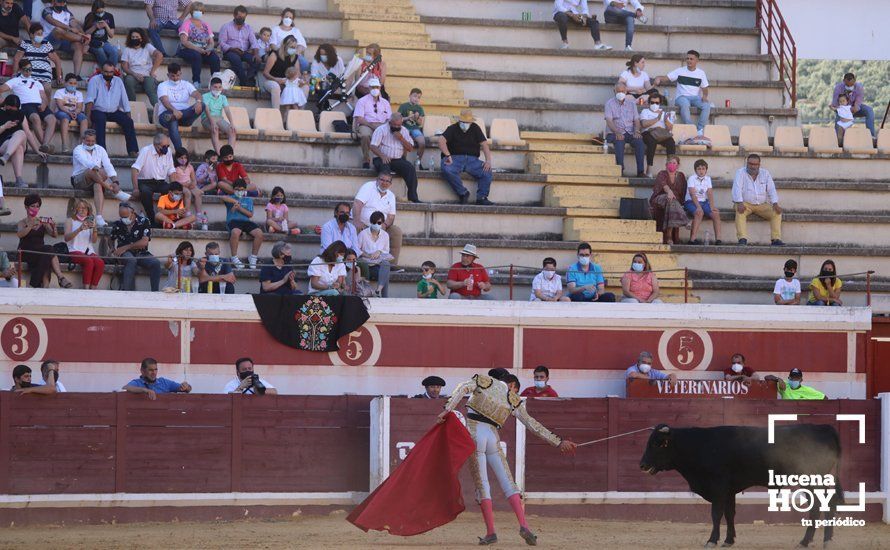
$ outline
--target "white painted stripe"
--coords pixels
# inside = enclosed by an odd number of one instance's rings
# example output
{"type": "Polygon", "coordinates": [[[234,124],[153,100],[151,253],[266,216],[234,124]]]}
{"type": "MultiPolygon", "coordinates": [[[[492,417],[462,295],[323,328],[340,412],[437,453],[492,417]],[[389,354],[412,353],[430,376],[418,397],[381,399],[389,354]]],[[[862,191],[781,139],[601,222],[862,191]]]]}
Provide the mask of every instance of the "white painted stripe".
{"type": "Polygon", "coordinates": [[[847,373],[856,373],[857,333],[853,332],[847,332],[847,373]]]}
{"type": "Polygon", "coordinates": [[[311,505],[352,505],[360,503],[369,494],[364,492],[299,493],[247,492],[235,492],[233,493],[108,493],[84,494],[20,495],[0,495],[0,508],[65,508],[88,507],[160,507],[229,506],[292,505],[296,506],[311,505]]]}
{"type": "MultiPolygon", "coordinates": [[[[528,504],[550,505],[571,504],[706,504],[705,500],[692,492],[607,492],[529,492],[525,494],[525,499],[528,504]]],[[[738,504],[768,504],[768,496],[766,492],[739,493],[736,498],[738,504]]],[[[866,503],[884,503],[887,497],[881,492],[867,492],[865,496],[866,503]]],[[[850,499],[858,499],[861,493],[845,491],[845,498],[850,499]]]]}

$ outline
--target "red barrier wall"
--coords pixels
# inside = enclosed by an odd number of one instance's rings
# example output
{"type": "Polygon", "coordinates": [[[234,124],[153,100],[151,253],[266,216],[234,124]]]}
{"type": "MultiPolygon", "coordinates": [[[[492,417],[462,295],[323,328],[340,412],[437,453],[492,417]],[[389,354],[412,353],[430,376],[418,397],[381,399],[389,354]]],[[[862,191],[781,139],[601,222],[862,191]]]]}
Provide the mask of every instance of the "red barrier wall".
{"type": "Polygon", "coordinates": [[[46,397],[0,392],[0,494],[83,493],[160,493],[249,491],[254,492],[331,492],[368,491],[369,422],[369,397],[345,396],[266,396],[259,398],[236,395],[160,395],[156,401],[124,393],[102,394],[62,394],[46,397]]]}
{"type": "MultiPolygon", "coordinates": [[[[568,412],[565,403],[557,400],[528,400],[528,411],[562,436],[581,442],[624,433],[661,423],[679,427],[703,427],[723,425],[767,426],[767,414],[796,413],[802,423],[833,424],[841,434],[842,458],[841,481],[846,490],[856,491],[859,482],[865,482],[867,491],[879,491],[880,475],[880,403],[876,400],[797,401],[713,399],[669,400],[608,398],[571,400],[572,406],[568,412]],[[866,444],[858,444],[858,424],[854,422],[837,422],[834,416],[839,413],[866,415],[866,444]]],[[[556,491],[688,491],[688,485],[677,472],[662,472],[655,476],[643,475],[639,469],[639,462],[650,432],[641,432],[594,445],[578,452],[575,457],[561,457],[546,443],[532,436],[528,436],[526,451],[526,490],[530,492],[556,491]]]]}

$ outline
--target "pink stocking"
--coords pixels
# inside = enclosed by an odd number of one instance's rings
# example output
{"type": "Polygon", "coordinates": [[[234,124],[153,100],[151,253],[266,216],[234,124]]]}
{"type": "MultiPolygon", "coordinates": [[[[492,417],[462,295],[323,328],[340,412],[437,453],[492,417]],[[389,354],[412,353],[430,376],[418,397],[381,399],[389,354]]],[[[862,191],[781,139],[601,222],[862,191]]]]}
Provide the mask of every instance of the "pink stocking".
{"type": "Polygon", "coordinates": [[[486,536],[495,534],[492,499],[481,499],[480,504],[487,531],[486,536]]]}
{"type": "Polygon", "coordinates": [[[520,494],[516,493],[509,497],[508,500],[516,516],[520,526],[526,528],[524,529],[529,529],[528,523],[527,523],[523,507],[521,500],[520,494]]]}

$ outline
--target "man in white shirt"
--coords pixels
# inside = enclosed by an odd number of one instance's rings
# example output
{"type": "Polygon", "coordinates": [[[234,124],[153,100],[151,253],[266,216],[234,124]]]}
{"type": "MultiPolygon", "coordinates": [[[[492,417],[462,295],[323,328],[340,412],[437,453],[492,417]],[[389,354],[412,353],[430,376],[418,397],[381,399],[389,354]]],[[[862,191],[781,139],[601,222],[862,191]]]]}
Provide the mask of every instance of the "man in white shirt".
{"type": "Polygon", "coordinates": [[[200,116],[203,110],[202,96],[192,83],[181,79],[181,66],[176,63],[171,63],[168,68],[168,80],[161,83],[158,87],[158,105],[156,106],[159,110],[158,120],[161,126],[168,130],[172,144],[177,149],[182,147],[179,126],[191,126],[200,116]],[[194,104],[189,100],[194,98],[194,104]]]}
{"type": "Polygon", "coordinates": [[[771,245],[780,246],[784,245],[781,239],[781,226],[782,212],[774,182],[769,172],[761,167],[761,157],[756,154],[752,154],[747,157],[747,165],[736,172],[732,188],[732,199],[736,208],[735,223],[739,245],[748,245],[746,222],[747,216],[753,214],[770,221],[771,233],[771,245]]]}
{"type": "Polygon", "coordinates": [[[83,28],[81,24],[68,9],[66,0],[52,0],[49,7],[45,8],[41,14],[44,34],[56,50],[71,52],[73,59],[73,72],[82,80],[81,73],[84,51],[90,40],[90,35],[83,32],[83,28]]]}
{"type": "Polygon", "coordinates": [[[415,166],[404,158],[405,154],[413,151],[413,141],[407,129],[403,127],[403,116],[399,113],[393,113],[390,118],[389,123],[378,126],[371,135],[370,149],[374,154],[373,163],[375,170],[379,172],[389,170],[399,175],[404,179],[407,188],[409,201],[415,203],[421,203],[417,194],[417,179],[415,166]]]}
{"type": "Polygon", "coordinates": [[[645,24],[648,20],[644,13],[644,9],[639,0],[604,0],[604,21],[608,24],[623,24],[626,30],[625,47],[625,51],[632,51],[632,45],[635,29],[635,19],[639,19],[641,23],[645,24]]]}
{"type": "Polygon", "coordinates": [[[255,374],[253,360],[248,357],[243,357],[236,360],[235,365],[236,377],[229,381],[224,388],[224,393],[238,393],[248,395],[278,395],[277,389],[267,381],[255,374]]]}
{"type": "Polygon", "coordinates": [[[564,296],[561,277],[556,271],[556,260],[551,257],[547,257],[542,261],[543,270],[533,280],[530,301],[561,302],[571,302],[570,298],[564,296]]]}
{"type": "Polygon", "coordinates": [[[686,55],[686,66],[677,68],[664,76],[655,77],[654,82],[655,87],[666,81],[677,82],[676,96],[674,102],[676,106],[680,108],[680,115],[683,124],[692,124],[691,107],[700,109],[700,114],[697,124],[698,134],[703,136],[703,131],[709,120],[711,105],[708,99],[709,83],[705,72],[697,67],[700,55],[696,50],[689,50],[686,55]]]}
{"type": "Polygon", "coordinates": [[[153,197],[154,193],[164,194],[169,191],[168,179],[175,171],[173,160],[173,154],[170,148],[170,139],[163,132],[159,132],[154,135],[153,143],[141,149],[136,160],[132,166],[131,176],[134,190],[138,190],[138,198],[143,206],[146,216],[150,221],[154,219],[155,214],[153,197]]]}
{"type": "Polygon", "coordinates": [[[102,215],[105,199],[104,194],[106,190],[112,193],[119,201],[128,201],[131,195],[121,190],[117,174],[105,149],[96,143],[96,130],[88,129],[83,134],[82,143],[73,150],[72,157],[73,169],[70,182],[73,188],[81,190],[92,190],[96,212],[95,218],[98,228],[107,225],[102,215]]]}
{"type": "Polygon", "coordinates": [[[19,64],[20,74],[0,85],[0,95],[10,91],[19,98],[21,105],[20,109],[27,119],[30,127],[37,139],[41,143],[40,152],[51,152],[48,145],[54,136],[57,120],[49,108],[49,100],[43,85],[31,76],[32,70],[32,65],[29,59],[22,59],[19,64]],[[46,132],[44,133],[42,120],[46,122],[46,132]]]}
{"type": "Polygon", "coordinates": [[[377,180],[367,182],[359,189],[354,201],[352,210],[355,226],[359,232],[370,225],[370,217],[376,211],[382,212],[386,216],[381,228],[387,231],[390,237],[390,252],[393,257],[392,263],[397,264],[403,237],[402,230],[394,224],[396,213],[396,199],[390,188],[392,184],[392,174],[386,171],[378,173],[377,180]]]}
{"type": "Polygon", "coordinates": [[[607,46],[601,42],[599,23],[596,16],[590,14],[587,0],[554,0],[553,19],[556,24],[562,40],[562,45],[560,49],[568,49],[567,25],[570,20],[583,27],[589,27],[591,35],[595,43],[594,50],[612,50],[611,46],[607,46]]]}
{"type": "Polygon", "coordinates": [[[47,359],[41,364],[40,373],[40,379],[34,381],[35,384],[45,385],[50,370],[53,370],[56,389],[56,392],[67,392],[67,390],[63,384],[59,380],[59,374],[60,366],[59,362],[53,359],[47,359]]]}

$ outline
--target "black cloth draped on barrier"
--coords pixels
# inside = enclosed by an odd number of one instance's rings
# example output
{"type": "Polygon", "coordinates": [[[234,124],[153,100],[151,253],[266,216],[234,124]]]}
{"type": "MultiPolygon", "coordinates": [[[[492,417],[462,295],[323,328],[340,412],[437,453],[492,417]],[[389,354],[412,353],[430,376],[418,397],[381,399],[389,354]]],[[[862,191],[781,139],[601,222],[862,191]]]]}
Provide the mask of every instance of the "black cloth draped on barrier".
{"type": "Polygon", "coordinates": [[[358,329],[370,318],[365,302],[361,298],[352,296],[308,296],[300,295],[290,296],[253,294],[256,309],[266,330],[276,339],[285,345],[302,350],[324,352],[335,351],[339,349],[337,342],[342,337],[358,329]]]}

